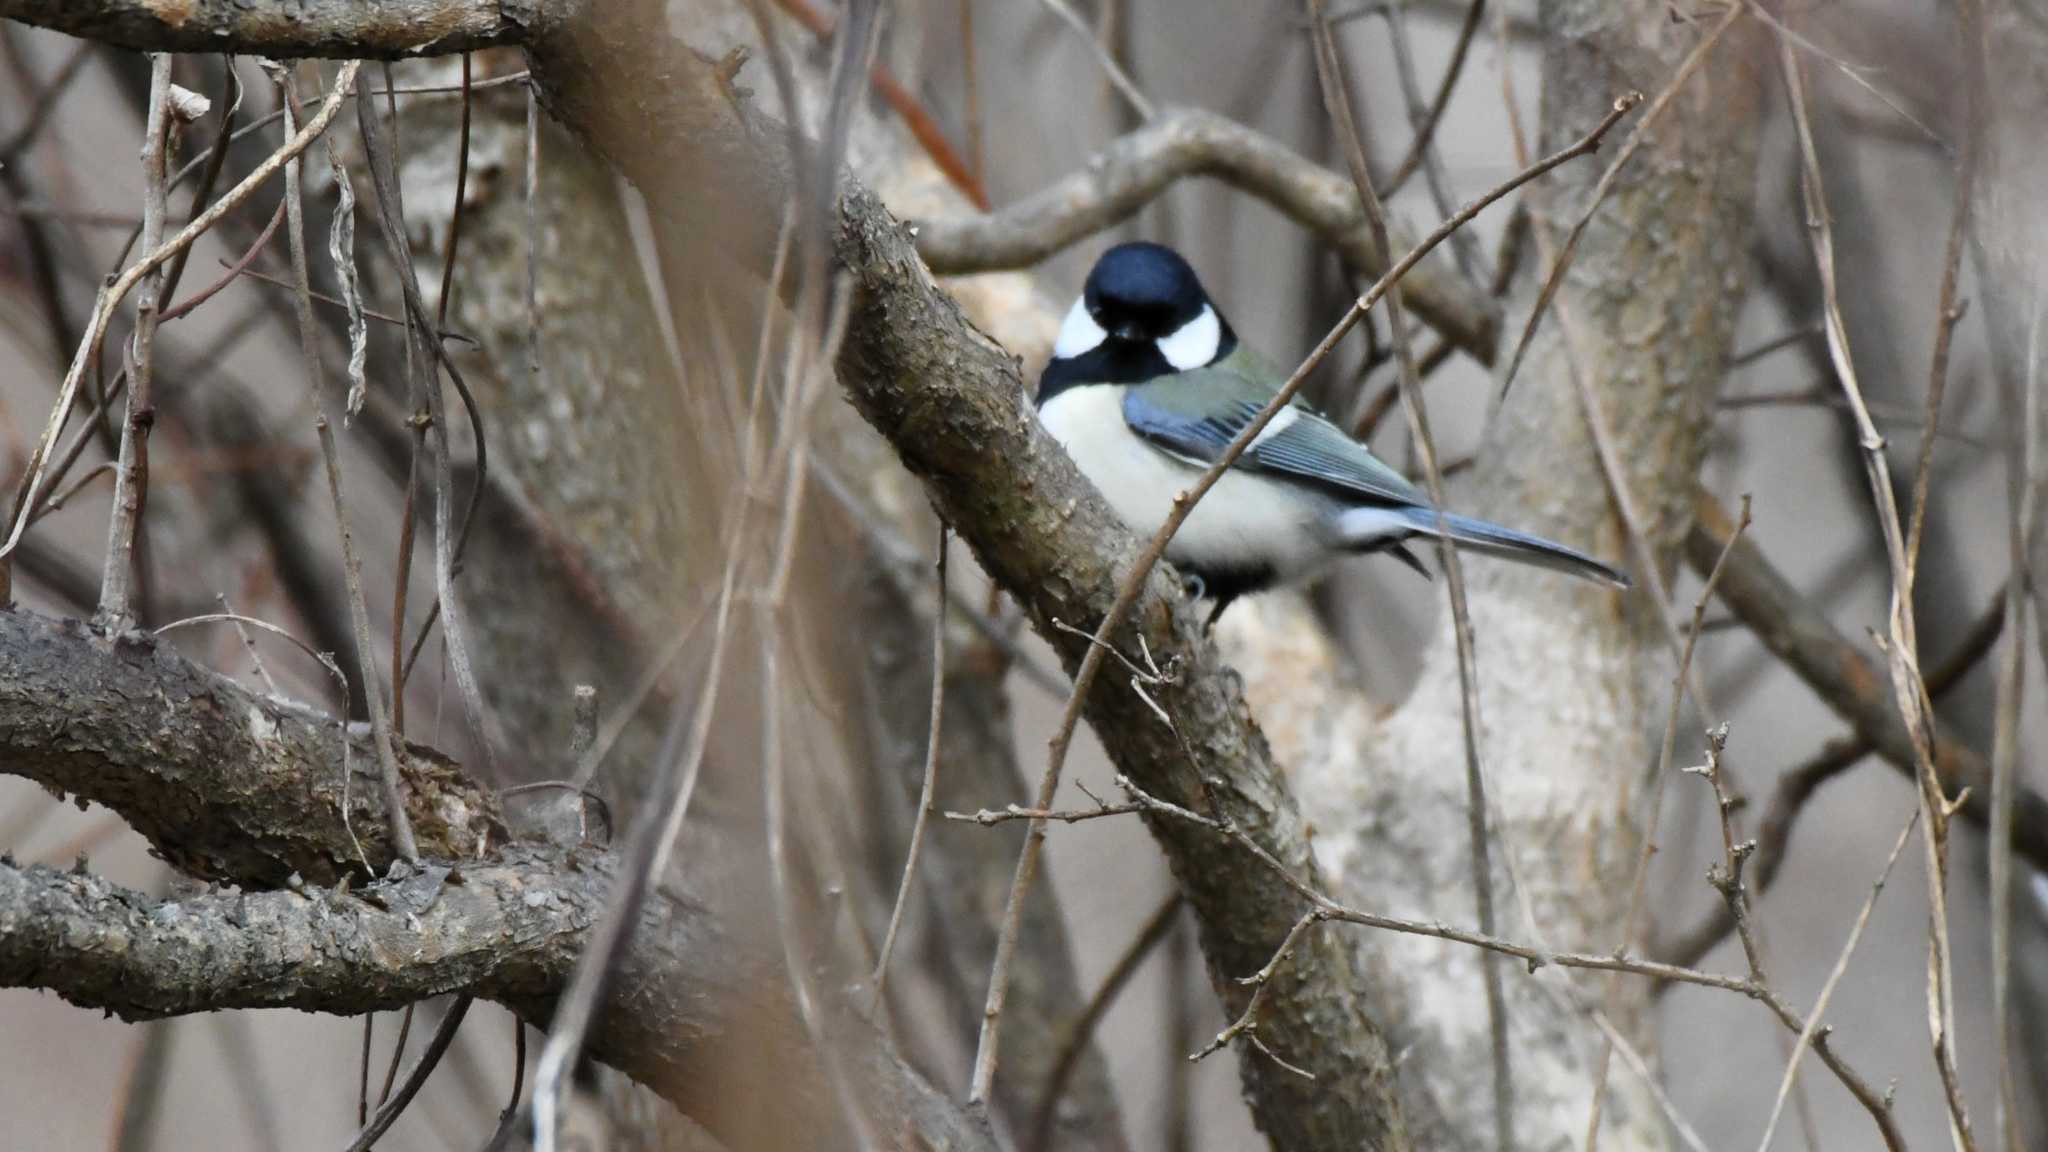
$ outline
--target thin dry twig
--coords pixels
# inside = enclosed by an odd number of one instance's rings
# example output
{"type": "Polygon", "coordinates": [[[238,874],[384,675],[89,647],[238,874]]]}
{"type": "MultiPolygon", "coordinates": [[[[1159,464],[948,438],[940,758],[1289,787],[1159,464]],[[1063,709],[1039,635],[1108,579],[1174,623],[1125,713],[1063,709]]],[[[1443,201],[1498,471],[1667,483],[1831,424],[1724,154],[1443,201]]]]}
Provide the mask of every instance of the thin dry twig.
{"type": "Polygon", "coordinates": [[[190,313],[224,289],[243,274],[268,245],[285,219],[286,209],[285,200],[281,199],[270,220],[243,254],[230,264],[219,278],[180,302],[163,310],[159,319],[160,323],[167,323],[190,313]]]}
{"type": "Polygon", "coordinates": [[[428,1046],[410,1069],[398,1090],[382,1103],[372,1117],[347,1147],[346,1152],[367,1152],[384,1134],[410,1104],[451,1045],[473,1001],[473,996],[458,995],[443,1018],[428,1046]]]}
{"type": "Polygon", "coordinates": [[[564,1082],[594,1018],[611,961],[630,941],[642,903],[666,866],[694,790],[708,742],[723,672],[739,550],[730,546],[714,619],[712,644],[694,715],[678,701],[655,759],[661,770],[650,801],[635,818],[627,842],[622,876],[561,1000],[536,1065],[532,1109],[535,1152],[555,1152],[564,1082]]]}
{"type": "MultiPolygon", "coordinates": [[[[1448,215],[1452,209],[1449,177],[1434,138],[1437,123],[1468,49],[1471,32],[1475,31],[1486,0],[1473,0],[1437,95],[1437,101],[1425,109],[1422,100],[1404,2],[1391,2],[1384,8],[1398,83],[1415,134],[1402,167],[1418,156],[1428,192],[1439,215],[1448,215]]],[[[1476,289],[1488,282],[1476,235],[1461,231],[1450,240],[1453,257],[1461,272],[1476,289]]],[[[1387,181],[1383,199],[1397,194],[1404,175],[1399,168],[1387,181]]]]}
{"type": "Polygon", "coordinates": [[[154,629],[150,635],[161,636],[178,629],[206,623],[232,623],[239,632],[266,685],[274,696],[279,694],[277,686],[265,669],[246,629],[253,626],[283,639],[319,663],[335,680],[345,699],[347,694],[346,677],[332,655],[318,650],[286,629],[267,621],[233,612],[224,608],[222,612],[198,615],[170,622],[154,629]]]}
{"type": "Polygon", "coordinates": [[[932,630],[932,680],[927,745],[921,788],[902,876],[871,980],[871,1009],[880,1005],[885,990],[887,970],[916,872],[916,866],[933,806],[939,762],[945,681],[945,650],[948,598],[945,594],[949,530],[942,521],[939,531],[935,575],[936,594],[932,630]]]}
{"type": "MultiPolygon", "coordinates": [[[[1645,804],[1647,822],[1631,886],[1619,947],[1627,947],[1636,941],[1650,864],[1656,851],[1665,788],[1672,769],[1685,682],[1688,678],[1706,609],[1737,541],[1750,525],[1750,499],[1744,494],[1738,521],[1695,601],[1691,622],[1673,679],[1666,722],[1651,790],[1645,804]]],[[[1590,1152],[1597,1148],[1613,1049],[1612,1038],[1604,1038],[1596,1067],[1594,1092],[1587,1129],[1586,1148],[1590,1152]]],[[[1605,994],[1605,1012],[1611,1016],[1617,1009],[1618,982],[1610,977],[1605,994]]]]}
{"type": "Polygon", "coordinates": [[[428,444],[434,471],[436,507],[435,522],[436,600],[419,633],[422,642],[437,616],[446,616],[443,631],[449,668],[453,672],[465,720],[487,779],[496,776],[496,754],[486,726],[486,711],[467,642],[466,615],[455,580],[461,556],[488,483],[487,443],[474,397],[441,340],[429,335],[435,330],[421,293],[409,237],[403,223],[403,207],[393,148],[372,104],[358,103],[358,121],[375,189],[380,226],[402,290],[415,406],[426,408],[430,421],[428,444]],[[445,368],[469,416],[476,454],[471,495],[457,538],[453,505],[455,487],[446,413],[439,372],[445,368]]]}
{"type": "Polygon", "coordinates": [[[4,544],[0,544],[0,561],[10,556],[18,546],[41,488],[50,451],[70,414],[83,376],[115,307],[146,276],[194,242],[324,133],[343,105],[344,91],[332,91],[317,113],[241,181],[161,245],[152,250],[99,292],[84,335],[63,381],[48,424],[24,468],[23,497],[18,500],[15,521],[4,544]]]}
{"type": "Polygon", "coordinates": [[[1974,1152],[1975,1143],[1962,1093],[1955,1052],[1953,990],[1946,887],[1948,820],[1953,809],[1932,762],[1931,710],[1917,663],[1917,641],[1912,603],[1914,575],[1900,518],[1884,443],[1864,403],[1841,309],[1835,269],[1833,233],[1805,92],[1801,65],[1788,38],[1779,37],[1779,65],[1787,90],[1801,157],[1801,185],[1816,265],[1820,276],[1830,358],[1855,417],[1867,478],[1885,541],[1893,579],[1885,652],[1898,708],[1908,730],[1917,763],[1930,904],[1929,1013],[1930,1041],[1943,1085],[1954,1139],[1960,1152],[1974,1152]]]}
{"type": "MultiPolygon", "coordinates": [[[[1445,575],[1452,619],[1460,688],[1461,721],[1467,792],[1468,844],[1471,879],[1480,931],[1490,935],[1496,932],[1491,855],[1488,836],[1485,776],[1480,745],[1481,719],[1474,639],[1461,562],[1447,532],[1438,532],[1438,562],[1445,575]]],[[[1336,49],[1323,0],[1308,0],[1318,76],[1326,112],[1334,123],[1376,243],[1384,250],[1390,245],[1385,212],[1373,185],[1349,100],[1342,60],[1336,49]]],[[[1440,518],[1446,502],[1442,472],[1419,380],[1398,284],[1387,292],[1386,304],[1404,410],[1423,469],[1429,497],[1440,518]]],[[[1490,1028],[1495,1141],[1499,1152],[1511,1152],[1515,1145],[1513,1073],[1504,990],[1497,957],[1481,956],[1481,975],[1490,1028]]],[[[1397,38],[1404,32],[1397,15],[1393,18],[1397,38]]]]}
{"type": "MultiPolygon", "coordinates": [[[[991,206],[980,175],[979,160],[972,164],[962,159],[945,135],[937,120],[912,91],[883,64],[874,61],[870,67],[869,78],[874,90],[901,120],[919,145],[945,176],[978,211],[987,212],[991,206]]],[[[821,41],[831,39],[837,23],[833,17],[820,11],[807,0],[776,0],[777,5],[803,25],[821,41]]]]}
{"type": "MultiPolygon", "coordinates": [[[[986,824],[1019,818],[1076,821],[1139,813],[1190,823],[1222,836],[1252,855],[1311,906],[1295,927],[1304,933],[1312,921],[1339,922],[1466,945],[1522,961],[1533,974],[1546,966],[1575,970],[1623,973],[1737,993],[1759,1002],[1793,1034],[1804,1030],[1807,1022],[1766,980],[1715,973],[1634,956],[1625,950],[1614,952],[1563,951],[1459,928],[1443,923],[1382,915],[1336,901],[1298,877],[1242,829],[1152,796],[1121,774],[1115,780],[1128,802],[1072,811],[1026,810],[947,815],[986,824]]],[[[1891,1114],[1888,1098],[1878,1093],[1831,1048],[1826,1031],[1816,1033],[1811,1048],[1874,1117],[1888,1150],[1904,1152],[1904,1141],[1891,1114]]],[[[1251,1020],[1241,1014],[1238,1036],[1251,1030],[1251,1020]]],[[[1718,758],[1718,731],[1709,741],[1710,756],[1718,758]]]]}
{"type": "MultiPolygon", "coordinates": [[[[1185,492],[1176,495],[1174,509],[1136,559],[1081,662],[1067,706],[1049,746],[1048,762],[1035,794],[1035,809],[1050,808],[1086,695],[1100,669],[1111,636],[1127,618],[1171,538],[1197,503],[1302,387],[1309,375],[1386,291],[1450,234],[1498,199],[1565,162],[1595,150],[1603,136],[1633,103],[1625,97],[1592,131],[1572,145],[1522,171],[1459,210],[1393,266],[1358,299],[1302,363],[1269,403],[1241,430],[1210,468],[1185,492]]],[[[1045,834],[1044,821],[1034,820],[1026,837],[1013,879],[998,939],[969,1101],[986,1101],[993,1080],[1001,1013],[1020,926],[1023,898],[1034,881],[1045,834]]]]}
{"type": "Polygon", "coordinates": [[[1964,313],[1957,296],[1963,248],[1967,237],[1981,144],[1985,102],[1982,58],[1976,51],[1981,34],[1981,14],[1977,0],[1957,0],[1956,9],[1961,56],[1964,104],[1959,121],[1964,125],[1963,138],[1955,159],[1950,221],[1937,297],[1934,340],[1931,355],[1923,431],[1917,457],[1906,548],[1907,564],[1916,570],[1924,526],[1934,444],[1939,427],[1941,406],[1946,391],[1954,330],[1964,313]]]}
{"type": "MultiPolygon", "coordinates": [[[[111,633],[124,632],[135,624],[130,591],[137,570],[139,537],[147,495],[149,470],[148,439],[153,422],[154,342],[164,275],[161,265],[143,278],[136,300],[136,320],[129,348],[129,388],[114,478],[115,490],[96,622],[111,633]]],[[[152,54],[151,83],[142,156],[144,179],[143,243],[146,251],[160,246],[167,216],[166,160],[176,128],[170,108],[172,53],[152,54]]]]}
{"type": "MultiPolygon", "coordinates": [[[[417,860],[419,851],[403,802],[395,743],[376,666],[361,569],[344,498],[340,452],[327,411],[318,332],[306,291],[309,282],[300,162],[295,156],[286,166],[287,231],[295,283],[299,289],[296,306],[305,383],[313,411],[330,501],[336,520],[357,663],[378,756],[384,800],[389,813],[394,849],[403,860],[417,860]]],[[[287,110],[287,131],[299,114],[288,72],[277,77],[287,110]]],[[[359,61],[346,62],[336,80],[336,90],[346,92],[355,82],[359,61]]]]}
{"type": "Polygon", "coordinates": [[[1113,54],[1076,10],[1065,0],[1040,0],[1046,8],[1075,31],[1089,47],[1093,56],[1112,86],[1142,121],[1150,121],[1156,118],[1155,108],[1113,54]]]}
{"type": "Polygon", "coordinates": [[[1893,868],[1918,823],[1919,811],[1916,807],[1907,820],[1858,914],[1833,968],[1826,979],[1795,1042],[1777,1092],[1767,1124],[1758,1146],[1759,1152],[1768,1152],[1785,1103],[1797,1076],[1799,1062],[1821,1028],[1825,1013],[1835,989],[1843,976],[1893,868]]]}
{"type": "MultiPolygon", "coordinates": [[[[282,692],[266,666],[244,621],[236,617],[231,621],[257,674],[271,695],[280,696],[282,692]]],[[[216,602],[219,606],[222,614],[234,617],[234,613],[224,593],[216,595],[216,602]]],[[[330,668],[338,672],[338,666],[332,665],[331,660],[326,662],[330,668]]],[[[345,692],[346,682],[343,676],[343,687],[345,692]]]]}
{"type": "Polygon", "coordinates": [[[1078,1068],[1100,1022],[1157,946],[1169,938],[1185,906],[1185,899],[1177,889],[1167,896],[1141,927],[1131,943],[1117,959],[1080,1014],[1063,1030],[1053,1068],[1032,1117],[1029,1140],[1024,1146],[1034,1152],[1050,1150],[1059,1103],[1074,1071],[1078,1068]]]}
{"type": "MultiPolygon", "coordinates": [[[[1757,893],[1767,892],[1780,872],[1794,826],[1819,787],[1877,750],[1873,741],[1859,732],[1828,742],[1818,753],[1795,768],[1779,774],[1777,788],[1754,837],[1757,847],[1749,863],[1750,878],[1757,893]]],[[[2005,628],[2007,594],[2002,588],[1948,656],[1929,673],[1927,683],[1931,699],[1939,702],[1992,651],[2005,628]]],[[[1697,925],[1671,941],[1651,949],[1659,959],[1682,965],[1695,965],[1735,927],[1724,906],[1719,905],[1697,925]]]]}

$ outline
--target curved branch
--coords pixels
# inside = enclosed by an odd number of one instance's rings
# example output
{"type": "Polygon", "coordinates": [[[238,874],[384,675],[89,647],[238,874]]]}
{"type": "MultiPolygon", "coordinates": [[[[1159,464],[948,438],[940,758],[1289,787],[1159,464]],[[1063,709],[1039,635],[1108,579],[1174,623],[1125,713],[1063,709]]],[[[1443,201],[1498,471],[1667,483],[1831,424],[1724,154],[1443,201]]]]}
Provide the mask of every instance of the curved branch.
{"type": "Polygon", "coordinates": [[[520,852],[454,873],[437,889],[429,872],[410,900],[403,885],[360,893],[321,889],[255,891],[222,888],[176,900],[158,900],[87,873],[0,862],[0,987],[44,987],[76,1005],[103,1010],[132,1021],[228,1009],[269,1008],[347,1014],[393,1009],[448,992],[461,990],[511,1002],[531,998],[567,973],[591,920],[602,911],[606,872],[569,870],[563,854],[520,852]]]}
{"type": "Polygon", "coordinates": [[[138,51],[215,52],[279,57],[386,58],[457,53],[520,41],[539,2],[508,0],[192,0],[175,4],[138,0],[11,0],[0,6],[0,17],[138,51]]]}
{"type": "MultiPolygon", "coordinates": [[[[362,891],[222,891],[161,903],[86,876],[0,865],[0,986],[40,987],[132,1019],[242,1006],[359,1013],[458,990],[494,999],[545,1029],[621,865],[614,853],[591,847],[500,846],[484,860],[475,857],[504,838],[489,799],[452,763],[416,746],[407,758],[407,805],[424,853],[461,864],[362,891]]],[[[342,873],[358,858],[379,872],[393,861],[370,755],[357,736],[345,752],[335,720],[289,702],[261,696],[186,662],[165,644],[99,641],[78,624],[0,612],[0,769],[107,804],[149,838],[159,854],[198,875],[263,886],[342,873]],[[356,776],[342,822],[343,775],[356,776]]],[[[648,900],[591,1035],[591,1052],[658,1091],[733,1147],[771,1146],[770,1130],[827,1137],[839,1120],[775,957],[750,946],[688,895],[664,885],[648,900]],[[765,1075],[784,1087],[788,1110],[771,1117],[732,1106],[732,1075],[765,1075]]],[[[849,1015],[838,1025],[865,1099],[888,1130],[910,1130],[929,1147],[990,1148],[985,1135],[895,1056],[887,1042],[849,1015]]]]}
{"type": "MultiPolygon", "coordinates": [[[[1271,138],[1218,114],[1181,107],[1112,142],[1079,170],[1022,201],[989,215],[917,221],[917,251],[936,273],[961,274],[1027,267],[1135,215],[1176,181],[1192,176],[1210,176],[1260,199],[1329,243],[1360,274],[1374,278],[1387,272],[1388,258],[1375,242],[1355,189],[1348,179],[1306,159],[1271,138]]],[[[1403,300],[1455,345],[1483,363],[1492,363],[1501,320],[1496,306],[1435,265],[1423,265],[1403,279],[1403,300]]],[[[1392,243],[1402,251],[1412,247],[1413,238],[1396,230],[1392,243]]]]}
{"type": "MultiPolygon", "coordinates": [[[[346,873],[380,872],[393,858],[369,734],[350,733],[345,750],[337,721],[294,701],[254,694],[183,659],[169,643],[131,634],[111,641],[94,636],[84,624],[0,612],[0,769],[104,805],[122,814],[168,861],[193,876],[273,887],[295,874],[310,884],[329,885],[346,873]]],[[[409,745],[400,767],[421,852],[437,859],[472,858],[497,825],[495,801],[452,762],[424,746],[409,745]]]]}

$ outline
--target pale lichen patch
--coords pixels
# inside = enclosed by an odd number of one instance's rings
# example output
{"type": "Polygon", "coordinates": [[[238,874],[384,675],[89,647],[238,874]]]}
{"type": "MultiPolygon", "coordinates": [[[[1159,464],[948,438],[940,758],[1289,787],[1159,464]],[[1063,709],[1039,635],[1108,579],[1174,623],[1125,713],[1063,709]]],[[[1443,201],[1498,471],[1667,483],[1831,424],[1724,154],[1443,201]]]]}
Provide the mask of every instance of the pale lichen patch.
{"type": "Polygon", "coordinates": [[[260,743],[268,743],[274,741],[278,734],[278,724],[260,705],[252,704],[248,708],[249,728],[251,738],[260,743]]]}

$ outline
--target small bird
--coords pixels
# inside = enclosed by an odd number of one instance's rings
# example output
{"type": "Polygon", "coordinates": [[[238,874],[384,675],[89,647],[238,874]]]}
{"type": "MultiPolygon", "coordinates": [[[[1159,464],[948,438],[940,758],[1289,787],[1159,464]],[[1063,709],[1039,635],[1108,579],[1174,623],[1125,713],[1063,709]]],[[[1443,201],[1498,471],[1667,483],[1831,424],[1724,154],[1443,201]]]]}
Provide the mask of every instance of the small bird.
{"type": "MultiPolygon", "coordinates": [[[[1142,242],[1117,245],[1101,255],[1064,320],[1035,398],[1041,421],[1130,529],[1150,535],[1167,519],[1177,493],[1189,488],[1284,385],[1284,375],[1239,340],[1184,258],[1168,247],[1142,242]]],[[[1263,429],[1184,521],[1165,552],[1196,596],[1211,598],[1210,625],[1237,596],[1308,579],[1341,555],[1386,552],[1428,576],[1406,541],[1443,535],[1462,547],[1625,588],[1630,580],[1619,570],[1565,546],[1478,519],[1437,511],[1425,494],[1352,437],[1297,398],[1263,429]]]]}

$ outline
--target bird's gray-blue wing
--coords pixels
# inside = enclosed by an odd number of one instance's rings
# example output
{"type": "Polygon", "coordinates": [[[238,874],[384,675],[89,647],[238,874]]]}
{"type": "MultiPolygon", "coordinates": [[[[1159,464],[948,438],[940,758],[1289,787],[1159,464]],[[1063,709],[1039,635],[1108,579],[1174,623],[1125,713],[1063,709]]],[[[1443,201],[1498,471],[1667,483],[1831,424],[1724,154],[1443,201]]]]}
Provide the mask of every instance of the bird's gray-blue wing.
{"type": "MultiPolygon", "coordinates": [[[[1121,403],[1125,421],[1134,433],[1164,451],[1203,464],[1212,463],[1264,407],[1276,390],[1260,377],[1248,377],[1220,365],[1180,373],[1128,389],[1121,403]]],[[[1305,405],[1297,403],[1280,413],[1239,459],[1236,467],[1275,474],[1329,491],[1341,499],[1399,505],[1426,505],[1427,499],[1415,486],[1335,425],[1305,405]]]]}

